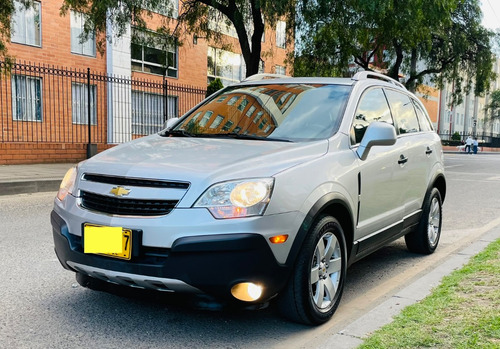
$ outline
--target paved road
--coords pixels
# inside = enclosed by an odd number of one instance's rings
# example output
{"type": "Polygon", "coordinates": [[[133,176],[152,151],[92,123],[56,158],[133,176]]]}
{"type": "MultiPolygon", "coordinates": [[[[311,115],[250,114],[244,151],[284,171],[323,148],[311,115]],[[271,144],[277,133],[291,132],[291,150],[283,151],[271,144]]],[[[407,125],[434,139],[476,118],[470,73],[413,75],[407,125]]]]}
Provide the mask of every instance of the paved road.
{"type": "Polygon", "coordinates": [[[314,348],[334,346],[330,338],[359,316],[382,302],[398,290],[445,260],[448,254],[458,249],[491,226],[500,224],[498,217],[500,189],[500,155],[467,155],[446,155],[448,193],[445,205],[444,230],[440,246],[434,255],[424,257],[408,253],[401,239],[352,266],[348,272],[348,281],[341,305],[333,319],[321,327],[313,328],[286,322],[278,316],[273,306],[257,311],[224,308],[221,310],[212,303],[181,297],[154,299],[146,297],[122,297],[83,289],[75,283],[73,274],[62,269],[54,254],[49,217],[54,193],[45,193],[0,197],[0,309],[0,348],[67,348],[86,347],[107,348],[126,347],[149,348],[180,348],[195,347],[228,348],[314,348]]]}

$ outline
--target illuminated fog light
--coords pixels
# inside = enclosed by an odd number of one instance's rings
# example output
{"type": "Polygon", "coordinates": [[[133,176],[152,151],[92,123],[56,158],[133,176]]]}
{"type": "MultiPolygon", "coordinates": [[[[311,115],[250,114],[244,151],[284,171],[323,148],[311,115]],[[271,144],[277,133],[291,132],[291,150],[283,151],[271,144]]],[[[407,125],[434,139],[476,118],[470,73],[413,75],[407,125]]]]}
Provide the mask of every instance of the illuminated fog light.
{"type": "Polygon", "coordinates": [[[249,302],[254,301],[260,298],[262,294],[263,287],[259,285],[252,283],[239,283],[232,287],[231,292],[233,296],[239,300],[249,302]]]}

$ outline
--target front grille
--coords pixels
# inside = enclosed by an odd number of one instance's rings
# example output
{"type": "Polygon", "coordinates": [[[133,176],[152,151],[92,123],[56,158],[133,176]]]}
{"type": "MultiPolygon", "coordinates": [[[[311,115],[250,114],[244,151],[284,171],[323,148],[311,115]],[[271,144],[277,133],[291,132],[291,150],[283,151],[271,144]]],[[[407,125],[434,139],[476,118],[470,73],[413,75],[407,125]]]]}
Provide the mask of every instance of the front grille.
{"type": "Polygon", "coordinates": [[[80,191],[82,203],[83,207],[88,209],[111,214],[120,215],[147,216],[167,215],[176,205],[178,201],[176,200],[158,200],[142,199],[116,198],[97,194],[85,191],[80,191]]]}
{"type": "Polygon", "coordinates": [[[101,175],[93,174],[85,174],[83,178],[85,180],[101,183],[116,185],[128,186],[143,187],[165,188],[180,189],[188,189],[189,183],[185,182],[165,181],[157,180],[153,179],[133,178],[118,177],[101,175]]]}

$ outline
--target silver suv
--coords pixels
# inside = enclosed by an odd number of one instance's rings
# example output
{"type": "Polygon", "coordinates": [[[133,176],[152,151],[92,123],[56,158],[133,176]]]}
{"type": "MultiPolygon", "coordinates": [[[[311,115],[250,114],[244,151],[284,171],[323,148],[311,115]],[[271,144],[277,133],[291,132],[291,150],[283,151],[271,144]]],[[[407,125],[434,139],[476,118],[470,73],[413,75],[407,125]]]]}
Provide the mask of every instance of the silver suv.
{"type": "Polygon", "coordinates": [[[159,133],[117,146],[81,163],[68,171],[60,187],[51,216],[56,253],[63,267],[74,272],[79,283],[90,288],[103,281],[125,286],[171,292],[198,292],[257,305],[275,297],[283,314],[292,320],[308,324],[320,324],[330,319],[339,304],[349,265],[390,242],[403,236],[410,251],[429,255],[436,249],[441,233],[442,205],[446,191],[441,143],[421,102],[398,82],[372,72],[361,72],[350,78],[300,78],[250,79],[226,88],[211,96],[159,133]]]}

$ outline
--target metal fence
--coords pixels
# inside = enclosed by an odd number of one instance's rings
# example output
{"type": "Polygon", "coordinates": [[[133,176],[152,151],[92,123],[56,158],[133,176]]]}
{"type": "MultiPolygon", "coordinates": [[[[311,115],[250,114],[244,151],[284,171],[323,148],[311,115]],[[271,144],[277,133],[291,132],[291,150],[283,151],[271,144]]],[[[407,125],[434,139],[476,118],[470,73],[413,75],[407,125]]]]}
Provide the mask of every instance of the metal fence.
{"type": "Polygon", "coordinates": [[[159,131],[166,119],[180,116],[205,98],[206,90],[186,85],[174,84],[161,77],[155,80],[150,80],[115,76],[91,71],[90,68],[81,70],[20,63],[7,67],[0,61],[0,142],[69,143],[119,143],[159,131]]]}
{"type": "Polygon", "coordinates": [[[456,132],[457,136],[454,137],[453,134],[445,133],[447,134],[439,134],[440,137],[444,144],[451,145],[458,145],[463,143],[467,138],[469,136],[477,137],[481,145],[482,146],[498,148],[500,147],[500,135],[496,133],[481,131],[473,135],[469,133],[465,132],[456,132]],[[460,139],[453,139],[458,138],[460,139]]]}

